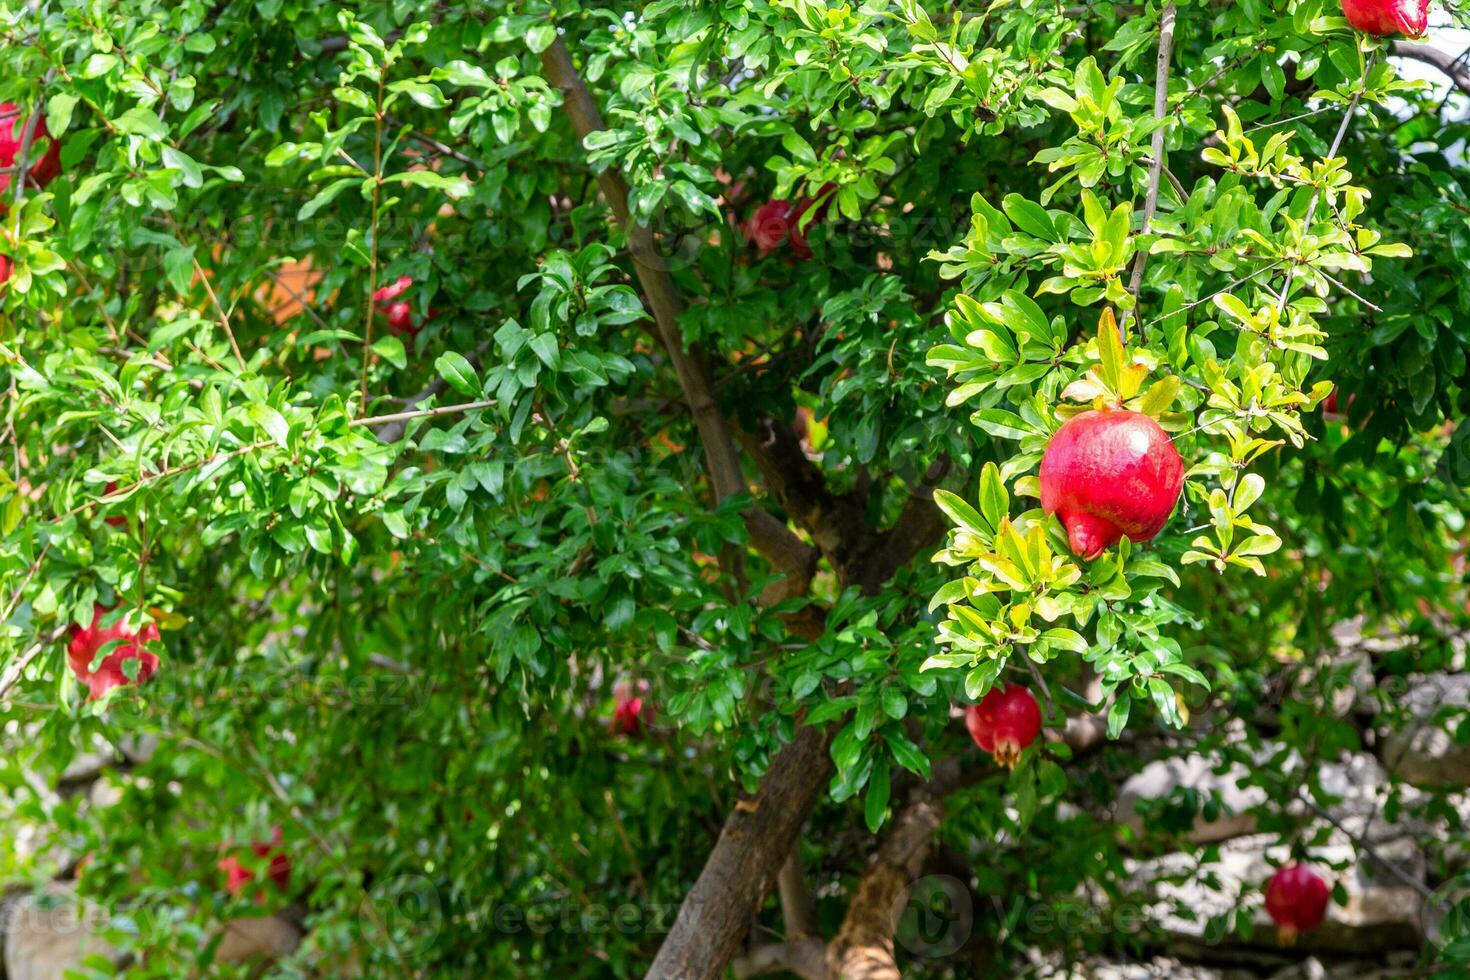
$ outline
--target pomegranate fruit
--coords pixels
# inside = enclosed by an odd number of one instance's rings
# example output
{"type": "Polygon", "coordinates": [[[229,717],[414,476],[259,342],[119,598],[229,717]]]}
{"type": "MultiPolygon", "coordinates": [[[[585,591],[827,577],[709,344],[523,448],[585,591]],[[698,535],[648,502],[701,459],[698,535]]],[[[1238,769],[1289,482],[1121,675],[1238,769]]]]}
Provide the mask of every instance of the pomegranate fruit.
{"type": "Polygon", "coordinates": [[[654,722],[655,708],[646,697],[649,687],[648,681],[640,681],[635,685],[625,681],[615,686],[614,691],[615,703],[613,716],[609,725],[611,734],[637,738],[643,735],[645,726],[654,722]]]}
{"type": "Polygon", "coordinates": [[[137,631],[130,630],[122,619],[107,628],[101,625],[104,616],[109,610],[95,603],[93,621],[89,627],[83,628],[73,625],[68,650],[69,666],[80,682],[89,689],[89,700],[98,700],[112,689],[132,683],[123,667],[126,661],[132,659],[139,661],[136,680],[140,684],[150,679],[159,669],[159,657],[143,648],[143,644],[159,642],[160,634],[156,626],[150,623],[137,631]],[[94,673],[90,668],[93,659],[102,648],[113,641],[122,641],[104,657],[94,673]]]}
{"type": "Polygon", "coordinates": [[[793,226],[794,205],[789,201],[779,199],[768,202],[757,209],[742,229],[746,240],[755,245],[763,257],[781,245],[787,238],[793,226]]]}
{"type": "Polygon", "coordinates": [[[373,299],[378,308],[386,317],[390,331],[399,335],[411,337],[417,334],[420,327],[414,322],[411,304],[398,298],[414,285],[413,277],[405,275],[399,277],[395,282],[381,288],[374,293],[373,299]]]}
{"type": "Polygon", "coordinates": [[[1170,517],[1183,486],[1183,463],[1170,438],[1152,417],[1131,411],[1104,409],[1084,412],[1065,423],[1050,440],[1040,465],[1041,503],[1046,513],[1057,515],[1067,530],[1070,547],[1080,557],[1090,560],[1124,536],[1137,543],[1155,537],[1170,517]]]}
{"type": "MultiPolygon", "coordinates": [[[[268,841],[254,841],[250,847],[258,858],[270,857],[266,873],[278,889],[284,893],[289,887],[291,864],[289,857],[280,850],[282,838],[280,826],[272,827],[272,838],[268,841]]],[[[231,896],[238,895],[255,876],[234,854],[219,860],[217,867],[226,874],[226,889],[231,896]]],[[[263,901],[265,895],[259,894],[256,901],[263,901]]]]}
{"type": "Polygon", "coordinates": [[[763,258],[789,239],[794,256],[804,262],[814,257],[806,236],[813,224],[822,220],[835,197],[837,185],[829,182],[820,188],[815,198],[805,197],[794,203],[781,199],[773,200],[758,208],[741,229],[745,239],[756,246],[763,258]],[[803,218],[809,211],[813,214],[802,227],[803,218]]]}
{"type": "MultiPolygon", "coordinates": [[[[3,287],[10,277],[12,272],[12,263],[10,258],[4,255],[0,255],[0,287],[3,287]]],[[[0,288],[0,293],[3,293],[3,288],[0,288]]]]}
{"type": "Polygon", "coordinates": [[[1321,925],[1325,917],[1330,891],[1326,880],[1304,865],[1294,862],[1277,869],[1268,882],[1265,893],[1265,905],[1268,913],[1277,926],[1278,940],[1285,945],[1294,943],[1299,934],[1311,931],[1321,925]]]}
{"type": "MultiPolygon", "coordinates": [[[[40,189],[52,181],[61,171],[59,140],[51,139],[43,116],[38,119],[27,155],[28,185],[40,189]]],[[[13,103],[0,103],[0,171],[14,166],[20,154],[26,126],[26,119],[20,107],[13,103]]],[[[3,172],[0,176],[0,193],[4,193],[10,185],[11,174],[3,172]]]]}
{"type": "Polygon", "coordinates": [[[1024,749],[1034,742],[1042,727],[1042,713],[1034,696],[1025,686],[1009,682],[1003,687],[994,688],[977,704],[966,706],[965,717],[967,729],[979,748],[993,755],[998,763],[1009,768],[1014,767],[1024,749]]]}
{"type": "Polygon", "coordinates": [[[1429,0],[1342,0],[1341,6],[1344,14],[1351,25],[1361,32],[1381,36],[1402,34],[1417,38],[1426,34],[1428,16],[1429,0]]]}

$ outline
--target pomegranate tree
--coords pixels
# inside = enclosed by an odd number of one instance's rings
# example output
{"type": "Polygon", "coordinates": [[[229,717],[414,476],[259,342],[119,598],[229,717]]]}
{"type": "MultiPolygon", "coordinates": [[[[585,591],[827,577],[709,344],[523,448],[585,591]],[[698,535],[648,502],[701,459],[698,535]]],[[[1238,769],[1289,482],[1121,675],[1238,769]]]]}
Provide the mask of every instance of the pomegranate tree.
{"type": "Polygon", "coordinates": [[[1090,560],[1124,536],[1137,543],[1156,536],[1169,519],[1183,486],[1183,462],[1172,441],[1153,418],[1135,411],[1106,409],[1086,411],[1065,423],[1049,441],[1040,465],[1041,502],[1046,513],[1057,515],[1067,530],[1070,547],[1080,557],[1090,560]]]}
{"type": "Polygon", "coordinates": [[[992,754],[998,763],[1012,769],[1024,750],[1035,741],[1042,728],[1042,715],[1038,702],[1028,688],[1015,682],[993,689],[977,704],[967,706],[965,713],[966,726],[978,747],[992,754]]]}
{"type": "Polygon", "coordinates": [[[68,663],[75,676],[89,691],[89,700],[97,700],[114,688],[136,682],[141,684],[154,676],[159,666],[159,657],[146,649],[146,644],[159,642],[160,635],[156,625],[149,623],[138,630],[130,629],[124,616],[108,627],[101,624],[109,610],[96,603],[91,625],[85,628],[73,625],[68,650],[68,663]],[[105,647],[109,648],[94,670],[92,663],[105,647]],[[127,661],[136,661],[136,665],[128,665],[127,661]]]}
{"type": "Polygon", "coordinates": [[[1427,29],[1429,0],[1342,0],[1342,10],[1350,24],[1356,29],[1365,33],[1381,36],[1403,34],[1412,37],[1422,37],[1427,29]]]}
{"type": "Polygon", "coordinates": [[[1324,920],[1330,893],[1328,885],[1324,879],[1305,865],[1294,862],[1277,869],[1268,882],[1265,893],[1265,905],[1268,913],[1277,926],[1278,939],[1283,944],[1292,944],[1299,935],[1317,928],[1324,920]]]}

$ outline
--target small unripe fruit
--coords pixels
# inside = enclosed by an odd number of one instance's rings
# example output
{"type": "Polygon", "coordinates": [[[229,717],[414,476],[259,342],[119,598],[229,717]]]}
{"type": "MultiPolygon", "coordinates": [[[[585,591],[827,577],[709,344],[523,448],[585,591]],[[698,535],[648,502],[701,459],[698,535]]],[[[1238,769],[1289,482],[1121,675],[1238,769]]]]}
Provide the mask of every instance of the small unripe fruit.
{"type": "Polygon", "coordinates": [[[104,629],[102,619],[109,610],[95,603],[93,623],[86,629],[73,625],[68,650],[68,664],[77,678],[89,691],[89,700],[98,700],[112,689],[132,683],[124,669],[124,662],[135,658],[138,662],[136,681],[141,684],[150,679],[159,669],[159,657],[145,649],[141,645],[160,641],[160,633],[152,622],[137,631],[129,629],[123,619],[104,629]],[[103,647],[114,641],[121,641],[107,654],[94,672],[90,668],[92,660],[103,647]]]}
{"type": "MultiPolygon", "coordinates": [[[[28,186],[40,189],[51,182],[61,171],[59,140],[51,139],[43,116],[37,120],[27,158],[28,186]]],[[[0,102],[0,171],[16,165],[24,138],[27,120],[18,104],[0,102]]],[[[0,173],[0,194],[6,193],[11,181],[11,173],[0,173]]],[[[4,211],[4,204],[0,204],[0,211],[4,211]]]]}
{"type": "Polygon", "coordinates": [[[1041,503],[1046,513],[1057,515],[1068,532],[1069,544],[1076,555],[1090,561],[1125,535],[1135,543],[1151,539],[1166,525],[1183,486],[1183,463],[1170,438],[1152,417],[1131,411],[1104,409],[1084,412],[1065,423],[1050,440],[1040,465],[1041,503]]]}
{"type": "Polygon", "coordinates": [[[1350,24],[1359,31],[1373,35],[1384,36],[1403,34],[1417,38],[1426,34],[1428,16],[1429,0],[1342,0],[1342,10],[1350,24]]]}
{"type": "Polygon", "coordinates": [[[1325,880],[1306,866],[1294,862],[1277,869],[1268,882],[1265,893],[1265,905],[1268,913],[1277,926],[1278,940],[1284,945],[1292,945],[1300,934],[1316,929],[1325,919],[1330,890],[1325,880]]]}
{"type": "Polygon", "coordinates": [[[1024,750],[1035,741],[1042,728],[1042,714],[1034,695],[1021,684],[1010,683],[993,689],[977,704],[967,706],[965,713],[966,726],[978,747],[992,754],[998,763],[1012,769],[1024,750]]]}

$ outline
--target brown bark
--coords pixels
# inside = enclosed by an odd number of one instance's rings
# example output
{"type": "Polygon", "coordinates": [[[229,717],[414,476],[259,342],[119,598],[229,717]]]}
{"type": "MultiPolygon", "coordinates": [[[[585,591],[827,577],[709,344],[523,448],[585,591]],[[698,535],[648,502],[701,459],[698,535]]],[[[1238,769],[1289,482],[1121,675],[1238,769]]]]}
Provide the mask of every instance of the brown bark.
{"type": "Polygon", "coordinates": [[[827,955],[829,976],[842,980],[900,980],[901,976],[895,960],[893,939],[909,885],[927,857],[940,823],[942,808],[936,800],[920,799],[901,812],[855,892],[839,935],[829,944],[827,955]]]}
{"type": "MultiPolygon", "coordinates": [[[[749,492],[732,431],[716,400],[711,374],[703,359],[685,348],[678,320],[684,305],[662,259],[651,231],[633,220],[628,202],[629,189],[626,180],[615,168],[608,168],[597,176],[598,186],[626,235],[635,270],[659,334],[697,428],[717,501],[749,492]]],[[[752,544],[794,582],[789,594],[802,594],[815,566],[813,550],[775,517],[755,507],[743,513],[752,544]]],[[[579,140],[606,128],[599,110],[562,41],[558,38],[541,55],[543,72],[548,82],[563,94],[564,109],[579,140]]]]}
{"type": "Polygon", "coordinates": [[[830,729],[805,727],[773,760],[753,803],[737,807],[728,820],[699,878],[684,900],[677,918],[647,975],[650,980],[695,980],[720,977],[743,941],[751,916],[771,890],[810,809],[826,783],[830,729]]]}

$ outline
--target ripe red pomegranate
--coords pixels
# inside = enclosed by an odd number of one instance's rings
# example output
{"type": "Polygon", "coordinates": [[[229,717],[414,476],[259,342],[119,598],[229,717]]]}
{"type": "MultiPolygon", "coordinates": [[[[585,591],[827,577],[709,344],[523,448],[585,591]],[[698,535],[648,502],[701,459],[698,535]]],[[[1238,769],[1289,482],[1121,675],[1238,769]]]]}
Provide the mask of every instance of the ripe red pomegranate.
{"type": "Polygon", "coordinates": [[[823,219],[835,196],[837,185],[829,182],[819,190],[815,198],[805,197],[794,203],[781,199],[773,200],[758,208],[741,229],[745,239],[756,246],[763,258],[789,239],[794,256],[803,262],[813,258],[807,236],[812,226],[823,219]],[[803,218],[810,211],[813,216],[806,220],[806,227],[802,227],[803,218]]]}
{"type": "Polygon", "coordinates": [[[1009,768],[1014,767],[1024,749],[1036,739],[1042,729],[1042,713],[1034,696],[1024,685],[1009,683],[1002,687],[993,688],[978,704],[968,705],[965,712],[966,727],[979,748],[992,754],[998,763],[1009,768]]]}
{"type": "MultiPolygon", "coordinates": [[[[10,279],[13,266],[10,258],[4,255],[0,255],[0,288],[10,279]]],[[[3,288],[0,289],[0,293],[3,293],[3,288]]]]}
{"type": "Polygon", "coordinates": [[[402,336],[412,337],[417,334],[420,328],[414,321],[411,304],[405,301],[397,301],[400,296],[413,286],[414,282],[412,277],[405,275],[399,277],[395,282],[381,288],[375,292],[373,298],[379,310],[386,315],[389,330],[402,336]]]}
{"type": "MultiPolygon", "coordinates": [[[[291,863],[289,857],[280,850],[282,838],[280,827],[274,826],[271,841],[254,841],[250,847],[258,858],[271,857],[266,872],[278,890],[285,892],[289,886],[291,863]]],[[[231,896],[238,895],[254,878],[254,874],[234,854],[219,860],[217,867],[226,874],[226,889],[231,896]]],[[[264,901],[264,893],[256,895],[257,902],[264,901]]]]}
{"type": "Polygon", "coordinates": [[[644,679],[635,685],[625,681],[616,685],[614,689],[615,704],[613,716],[609,725],[611,734],[637,738],[642,736],[646,725],[653,723],[657,711],[646,697],[651,685],[644,679]]]}
{"type": "Polygon", "coordinates": [[[1136,543],[1157,536],[1172,512],[1183,486],[1183,463],[1170,438],[1151,417],[1133,411],[1104,409],[1084,412],[1065,423],[1050,440],[1040,465],[1041,501],[1046,514],[1057,514],[1068,532],[1069,545],[1077,555],[1090,561],[1125,535],[1136,543]]]}
{"type": "MultiPolygon", "coordinates": [[[[28,185],[40,189],[53,180],[61,171],[59,140],[51,139],[43,115],[37,122],[31,146],[27,153],[28,167],[28,185]]],[[[26,126],[26,118],[18,104],[0,102],[0,171],[14,166],[19,155],[26,126]]],[[[4,193],[9,186],[11,174],[0,174],[0,193],[4,193]]]]}
{"type": "Polygon", "coordinates": [[[1382,36],[1402,34],[1417,38],[1426,34],[1430,0],[1342,0],[1342,10],[1350,24],[1356,29],[1365,33],[1382,36]]]}
{"type": "Polygon", "coordinates": [[[756,246],[762,257],[781,245],[786,239],[793,225],[794,208],[791,202],[779,199],[768,202],[757,209],[742,229],[745,238],[756,246]]]}
{"type": "Polygon", "coordinates": [[[108,627],[102,627],[101,622],[108,609],[95,603],[93,623],[86,629],[73,625],[68,650],[69,666],[80,682],[89,689],[89,700],[97,700],[114,688],[132,683],[123,669],[124,662],[131,659],[139,660],[136,681],[141,684],[154,676],[159,666],[159,657],[143,648],[143,644],[160,642],[160,634],[155,624],[150,623],[134,632],[121,620],[108,627]],[[102,647],[113,641],[122,641],[105,656],[95,672],[90,670],[91,662],[102,647]]]}
{"type": "Polygon", "coordinates": [[[1321,925],[1324,920],[1330,893],[1329,886],[1324,879],[1306,866],[1294,862],[1277,869],[1268,882],[1265,893],[1265,905],[1268,913],[1278,928],[1278,939],[1284,946],[1294,943],[1299,934],[1311,931],[1321,925]]]}

